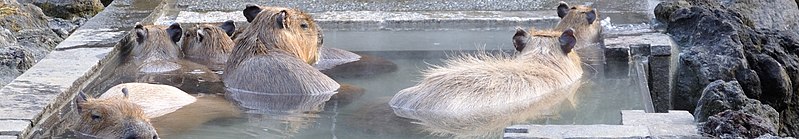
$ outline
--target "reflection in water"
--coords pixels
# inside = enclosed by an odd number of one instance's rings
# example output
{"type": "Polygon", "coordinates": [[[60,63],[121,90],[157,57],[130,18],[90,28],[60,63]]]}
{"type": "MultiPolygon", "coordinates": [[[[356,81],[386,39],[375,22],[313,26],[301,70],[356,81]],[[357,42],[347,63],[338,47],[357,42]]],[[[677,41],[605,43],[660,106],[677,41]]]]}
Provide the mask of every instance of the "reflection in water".
{"type": "Polygon", "coordinates": [[[577,90],[582,83],[578,81],[566,87],[536,98],[531,99],[524,101],[515,102],[504,105],[488,107],[462,111],[455,113],[435,111],[416,111],[405,109],[394,109],[395,113],[400,116],[420,120],[417,123],[423,126],[423,130],[437,135],[450,136],[461,138],[486,137],[490,137],[500,135],[504,127],[516,123],[522,123],[527,121],[545,118],[558,118],[557,114],[565,108],[557,107],[563,104],[569,104],[573,110],[576,102],[575,98],[577,90]]]}
{"type": "Polygon", "coordinates": [[[243,109],[244,113],[248,113],[247,118],[251,123],[257,124],[256,127],[264,128],[268,131],[272,132],[277,135],[286,136],[292,136],[297,133],[302,129],[305,128],[317,118],[320,116],[317,114],[323,110],[325,102],[338,92],[321,93],[310,95],[284,94],[277,94],[258,92],[254,92],[237,89],[228,88],[225,94],[226,98],[231,101],[236,105],[243,109]]]}

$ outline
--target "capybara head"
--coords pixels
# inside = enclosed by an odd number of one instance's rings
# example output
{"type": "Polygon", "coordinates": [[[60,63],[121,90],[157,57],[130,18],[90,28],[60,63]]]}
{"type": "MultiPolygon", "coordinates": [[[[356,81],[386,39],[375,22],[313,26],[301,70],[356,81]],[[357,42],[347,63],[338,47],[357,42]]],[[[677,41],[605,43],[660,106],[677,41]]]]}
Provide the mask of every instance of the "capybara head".
{"type": "Polygon", "coordinates": [[[529,32],[518,28],[513,38],[513,43],[515,48],[522,55],[530,55],[538,57],[547,56],[556,59],[568,59],[579,67],[580,63],[580,58],[573,50],[578,44],[578,39],[575,35],[575,31],[572,29],[567,29],[561,32],[555,31],[548,31],[532,29],[529,32]]]}
{"type": "Polygon", "coordinates": [[[124,97],[120,98],[112,98],[100,100],[92,98],[88,98],[81,92],[76,99],[76,111],[79,117],[78,119],[69,119],[76,120],[72,128],[79,136],[89,138],[111,138],[134,139],[157,139],[158,135],[146,116],[141,107],[127,100],[127,89],[123,89],[124,97]]]}
{"type": "Polygon", "coordinates": [[[591,42],[597,42],[600,34],[602,30],[601,24],[597,21],[599,17],[598,11],[590,6],[586,6],[580,5],[571,7],[566,3],[561,1],[557,9],[557,13],[561,20],[555,28],[555,30],[564,30],[572,28],[576,32],[575,36],[580,39],[591,42]]]}
{"type": "Polygon", "coordinates": [[[194,62],[202,64],[214,70],[220,70],[225,67],[223,66],[227,60],[234,46],[234,44],[230,37],[236,29],[235,25],[233,21],[229,20],[220,25],[201,24],[186,30],[183,40],[182,50],[186,58],[194,62]]]}
{"type": "Polygon", "coordinates": [[[129,56],[129,60],[138,65],[141,72],[164,72],[178,69],[180,66],[175,63],[181,55],[178,47],[176,43],[181,39],[182,33],[182,29],[180,25],[176,23],[169,26],[147,25],[143,25],[138,22],[132,32],[133,36],[130,40],[133,40],[128,48],[130,49],[129,56]]]}
{"type": "Polygon", "coordinates": [[[251,24],[237,39],[241,39],[247,37],[257,37],[258,41],[266,48],[261,48],[271,50],[276,48],[287,52],[299,58],[309,64],[315,64],[319,58],[319,47],[322,47],[322,34],[320,29],[310,15],[296,9],[283,8],[279,7],[263,7],[255,5],[247,5],[246,9],[243,11],[244,15],[251,24]]]}

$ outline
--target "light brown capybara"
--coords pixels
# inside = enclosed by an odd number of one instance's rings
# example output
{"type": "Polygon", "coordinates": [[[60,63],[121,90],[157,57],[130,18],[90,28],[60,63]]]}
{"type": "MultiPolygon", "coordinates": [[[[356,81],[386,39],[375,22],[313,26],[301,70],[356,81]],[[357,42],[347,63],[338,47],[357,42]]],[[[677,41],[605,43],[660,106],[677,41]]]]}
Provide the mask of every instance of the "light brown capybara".
{"type": "Polygon", "coordinates": [[[249,4],[243,13],[252,24],[236,38],[233,52],[227,62],[223,79],[225,86],[234,92],[243,92],[277,94],[312,95],[325,95],[332,96],[341,85],[317,70],[307,63],[314,63],[318,58],[318,48],[321,44],[320,36],[317,32],[318,28],[309,15],[295,9],[281,8],[264,8],[249,4]]]}
{"type": "MultiPolygon", "coordinates": [[[[127,96],[104,99],[99,99],[89,98],[81,92],[75,100],[76,108],[70,116],[75,118],[68,118],[68,122],[71,130],[75,132],[77,137],[82,138],[103,138],[148,139],[157,139],[158,135],[149,120],[140,106],[129,101],[127,96]]],[[[127,94],[126,89],[124,93],[127,94]]]]}
{"type": "Polygon", "coordinates": [[[566,2],[561,1],[557,9],[557,14],[561,19],[557,25],[553,30],[561,30],[572,29],[576,32],[575,37],[580,41],[584,41],[588,43],[596,43],[600,41],[601,37],[602,30],[601,23],[598,21],[599,17],[599,12],[595,9],[590,6],[579,5],[570,7],[566,2]]]}
{"type": "Polygon", "coordinates": [[[185,31],[183,40],[182,51],[185,58],[193,62],[207,66],[209,69],[218,71],[224,69],[224,65],[230,55],[234,46],[234,42],[230,37],[235,30],[236,26],[232,20],[228,20],[220,25],[204,24],[200,24],[190,28],[185,31]]]}
{"type": "Polygon", "coordinates": [[[478,119],[487,112],[504,110],[514,107],[512,104],[532,103],[538,101],[550,101],[544,97],[578,83],[583,73],[579,56],[572,51],[577,43],[574,30],[570,29],[563,31],[543,31],[533,29],[529,31],[518,29],[513,38],[514,45],[519,52],[513,56],[481,54],[461,56],[446,60],[443,65],[436,66],[424,71],[423,78],[417,85],[399,91],[392,99],[389,104],[398,116],[412,119],[420,120],[422,124],[433,127],[446,127],[452,124],[459,124],[473,122],[483,122],[478,119]]]}

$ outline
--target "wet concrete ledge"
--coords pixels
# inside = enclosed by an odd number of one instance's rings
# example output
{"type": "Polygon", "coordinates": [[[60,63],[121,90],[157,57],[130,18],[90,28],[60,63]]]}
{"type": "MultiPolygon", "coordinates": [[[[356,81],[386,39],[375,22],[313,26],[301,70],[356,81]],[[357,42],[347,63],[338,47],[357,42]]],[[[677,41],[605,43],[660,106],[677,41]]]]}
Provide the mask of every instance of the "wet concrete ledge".
{"type": "Polygon", "coordinates": [[[84,87],[84,83],[91,81],[108,55],[113,56],[113,47],[133,26],[135,22],[139,22],[145,17],[150,15],[152,9],[146,10],[133,8],[131,0],[116,0],[102,12],[98,14],[90,20],[57,46],[53,51],[31,68],[0,90],[0,112],[0,138],[30,138],[32,133],[42,129],[38,125],[50,116],[59,114],[61,108],[68,105],[77,92],[84,87]]]}
{"type": "Polygon", "coordinates": [[[625,110],[620,113],[622,116],[622,122],[618,125],[515,125],[506,128],[503,138],[510,139],[545,138],[632,138],[636,139],[641,138],[703,138],[698,133],[692,115],[686,111],[669,111],[669,113],[646,113],[640,110],[625,110]]]}

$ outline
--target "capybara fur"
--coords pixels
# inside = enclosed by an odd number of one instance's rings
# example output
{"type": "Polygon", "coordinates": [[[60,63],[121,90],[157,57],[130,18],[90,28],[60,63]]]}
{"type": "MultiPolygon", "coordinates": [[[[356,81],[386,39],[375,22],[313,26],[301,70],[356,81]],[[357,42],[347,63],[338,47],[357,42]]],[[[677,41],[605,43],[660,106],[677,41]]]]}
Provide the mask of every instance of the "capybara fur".
{"type": "Polygon", "coordinates": [[[250,37],[248,36],[256,37],[263,44],[267,47],[282,50],[297,57],[306,63],[313,65],[319,60],[319,47],[322,47],[322,35],[321,30],[311,16],[299,10],[279,7],[263,7],[255,5],[247,5],[246,9],[243,11],[244,15],[251,24],[235,39],[239,39],[243,36],[250,37]]]}
{"type": "Polygon", "coordinates": [[[244,11],[245,15],[253,23],[235,40],[236,44],[232,53],[226,64],[222,80],[227,88],[238,91],[276,94],[327,95],[333,95],[340,85],[330,78],[317,70],[307,63],[315,63],[318,57],[318,47],[321,43],[315,25],[308,15],[297,10],[281,8],[272,8],[272,10],[261,10],[261,7],[249,5],[244,11]],[[254,14],[246,14],[254,11],[258,11],[254,18],[249,18],[254,14]]]}
{"type": "Polygon", "coordinates": [[[114,138],[137,139],[157,139],[158,135],[140,106],[129,101],[127,96],[104,99],[100,99],[88,98],[84,93],[80,93],[75,100],[76,108],[72,116],[77,118],[70,119],[66,122],[70,123],[71,129],[75,132],[77,137],[82,138],[114,138]]]}
{"type": "Polygon", "coordinates": [[[175,111],[185,106],[195,102],[198,99],[173,86],[156,84],[140,83],[124,83],[113,86],[97,98],[105,99],[125,96],[130,99],[129,101],[140,106],[145,113],[146,116],[150,118],[155,118],[175,111]],[[121,90],[128,90],[128,93],[123,94],[121,90]]]}
{"type": "Polygon", "coordinates": [[[575,36],[579,41],[583,41],[587,43],[595,43],[600,42],[602,30],[601,23],[598,21],[599,17],[599,12],[595,9],[590,6],[586,6],[580,5],[570,7],[567,3],[561,1],[557,7],[557,11],[558,15],[561,19],[557,25],[553,30],[561,30],[572,29],[576,32],[575,36]]]}
{"type": "MultiPolygon", "coordinates": [[[[518,29],[513,38],[514,47],[521,51],[513,56],[484,54],[465,55],[445,60],[443,65],[435,66],[423,72],[423,79],[416,85],[399,91],[389,103],[397,116],[420,120],[424,123],[441,123],[446,121],[429,120],[445,117],[455,118],[460,117],[478,117],[486,111],[493,111],[507,109],[509,104],[516,104],[540,101],[547,101],[544,96],[567,88],[578,82],[582,75],[580,58],[571,50],[577,42],[572,29],[568,29],[564,31],[542,31],[533,29],[529,31],[518,29]],[[424,117],[439,117],[428,119],[424,117]]],[[[459,120],[468,120],[471,118],[464,118],[459,120]]],[[[469,121],[459,121],[454,123],[460,123],[469,121]]]]}
{"type": "Polygon", "coordinates": [[[182,53],[176,43],[181,40],[182,33],[182,29],[179,24],[175,23],[167,27],[158,25],[144,25],[137,23],[132,31],[132,38],[129,46],[125,46],[129,52],[127,54],[127,61],[137,66],[138,72],[149,73],[161,73],[175,71],[181,68],[180,64],[178,64],[182,53]]]}
{"type": "Polygon", "coordinates": [[[233,21],[229,20],[220,25],[204,24],[200,24],[190,28],[185,31],[183,40],[182,51],[185,58],[193,62],[207,66],[209,69],[218,71],[224,69],[224,65],[230,55],[234,46],[234,43],[230,37],[235,30],[235,25],[233,21]]]}

